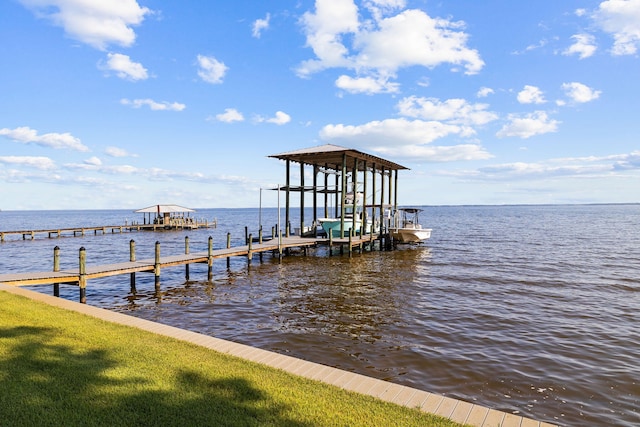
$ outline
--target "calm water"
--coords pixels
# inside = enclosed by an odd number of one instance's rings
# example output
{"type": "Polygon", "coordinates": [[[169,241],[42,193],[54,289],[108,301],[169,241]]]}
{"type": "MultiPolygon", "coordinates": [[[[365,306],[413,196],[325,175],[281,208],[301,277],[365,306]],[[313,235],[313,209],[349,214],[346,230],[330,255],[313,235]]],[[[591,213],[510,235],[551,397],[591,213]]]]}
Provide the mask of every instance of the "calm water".
{"type": "MultiPolygon", "coordinates": [[[[207,281],[206,266],[191,266],[191,281],[185,283],[183,267],[163,270],[161,294],[155,294],[152,275],[138,274],[137,292],[131,295],[128,276],[89,281],[87,295],[89,304],[247,344],[535,418],[569,426],[640,426],[640,205],[591,206],[426,207],[425,222],[435,229],[428,245],[392,251],[328,257],[324,248],[306,257],[299,253],[279,261],[266,255],[261,263],[257,255],[250,266],[244,258],[215,262],[213,280],[207,281]]],[[[147,232],[24,241],[15,239],[0,245],[0,272],[50,269],[54,245],[61,248],[62,268],[76,266],[79,246],[87,248],[88,265],[128,260],[129,239],[135,239],[139,258],[153,258],[153,242],[161,241],[163,255],[183,253],[185,235],[190,237],[191,251],[204,251],[211,234],[216,248],[225,245],[228,231],[237,245],[244,239],[244,225],[254,232],[258,227],[258,209],[199,210],[195,216],[219,219],[218,229],[153,233],[147,232]]],[[[6,212],[0,212],[0,230],[115,224],[138,218],[126,211],[6,212]]],[[[268,230],[278,221],[276,209],[262,209],[263,222],[268,230]]],[[[63,298],[78,299],[77,287],[60,287],[63,298]]],[[[42,292],[51,293],[51,287],[37,287],[42,292]]]]}

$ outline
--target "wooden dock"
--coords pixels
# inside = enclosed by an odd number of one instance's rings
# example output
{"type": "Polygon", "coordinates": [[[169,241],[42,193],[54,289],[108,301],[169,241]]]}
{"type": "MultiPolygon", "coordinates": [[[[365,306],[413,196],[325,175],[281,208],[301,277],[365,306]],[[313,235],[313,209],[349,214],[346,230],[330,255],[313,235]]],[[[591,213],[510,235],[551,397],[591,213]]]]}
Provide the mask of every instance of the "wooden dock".
{"type": "Polygon", "coordinates": [[[21,236],[22,240],[33,239],[38,235],[45,235],[49,238],[56,238],[64,236],[82,236],[93,233],[94,235],[112,233],[112,234],[119,233],[137,231],[150,231],[177,230],[191,230],[201,228],[217,228],[217,220],[204,220],[202,221],[184,221],[182,222],[172,221],[171,225],[159,224],[140,224],[136,223],[130,224],[87,227],[80,227],[28,230],[0,231],[0,242],[5,242],[7,236],[21,236]]]}
{"type": "Polygon", "coordinates": [[[211,279],[211,268],[215,259],[227,259],[239,256],[246,256],[250,262],[254,254],[261,254],[267,252],[282,254],[293,248],[300,248],[306,253],[306,249],[320,245],[328,245],[330,256],[336,246],[343,254],[346,248],[350,255],[356,248],[362,251],[366,245],[373,249],[374,242],[379,241],[379,235],[368,235],[361,238],[357,236],[343,239],[309,238],[294,236],[285,237],[254,243],[250,234],[245,245],[234,247],[230,246],[230,235],[228,235],[226,248],[213,250],[212,238],[209,238],[209,246],[207,252],[189,253],[188,237],[185,238],[185,253],[176,255],[160,256],[160,243],[156,242],[155,255],[153,259],[136,260],[135,253],[135,241],[130,242],[129,261],[112,264],[86,266],[86,253],[84,248],[79,248],[79,264],[78,268],[59,270],[59,249],[54,247],[53,270],[47,271],[0,274],[0,284],[15,286],[54,285],[54,292],[57,296],[57,286],[61,284],[77,285],[80,289],[80,302],[86,302],[86,288],[88,280],[127,274],[131,274],[132,286],[134,286],[135,273],[142,272],[154,273],[156,285],[159,284],[161,270],[165,268],[185,265],[187,280],[189,275],[189,264],[203,263],[208,265],[208,278],[211,279]]]}

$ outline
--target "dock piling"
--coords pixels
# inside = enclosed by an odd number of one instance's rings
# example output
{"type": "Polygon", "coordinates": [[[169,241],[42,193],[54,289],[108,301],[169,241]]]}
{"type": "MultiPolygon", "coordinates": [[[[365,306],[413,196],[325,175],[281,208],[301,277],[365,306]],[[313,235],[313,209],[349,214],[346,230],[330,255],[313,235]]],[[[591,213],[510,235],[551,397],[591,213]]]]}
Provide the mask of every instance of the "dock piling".
{"type": "MultiPolygon", "coordinates": [[[[185,280],[189,281],[190,276],[189,267],[189,263],[185,264],[185,280]]],[[[189,237],[187,236],[185,236],[185,254],[188,255],[189,253],[189,237]]]]}
{"type": "Polygon", "coordinates": [[[349,257],[350,259],[353,251],[353,228],[350,228],[349,231],[349,257]]]}
{"type": "Polygon", "coordinates": [[[80,290],[80,295],[79,297],[80,303],[86,304],[86,251],[84,247],[79,248],[79,283],[78,283],[80,290]]]}
{"type": "MultiPolygon", "coordinates": [[[[60,270],[60,264],[59,255],[60,249],[58,246],[54,247],[54,254],[53,271],[55,272],[59,272],[60,270]]],[[[59,297],[59,284],[54,282],[53,289],[54,296],[59,297]]]]}
{"type": "Polygon", "coordinates": [[[155,282],[156,291],[159,291],[160,281],[160,264],[161,260],[160,255],[160,242],[156,240],[155,247],[155,253],[154,274],[155,278],[154,282],[155,282]]]}
{"type": "MultiPolygon", "coordinates": [[[[231,248],[231,234],[229,231],[227,234],[227,242],[226,247],[227,249],[231,248]]],[[[227,265],[227,269],[231,268],[230,267],[230,257],[227,257],[226,259],[227,265]]]]}
{"type": "Polygon", "coordinates": [[[329,256],[332,256],[333,240],[333,233],[331,230],[329,233],[328,231],[329,241],[329,256]]]}
{"type": "Polygon", "coordinates": [[[212,280],[212,276],[213,256],[213,237],[209,236],[208,241],[208,280],[210,281],[212,280]]]}
{"type": "Polygon", "coordinates": [[[248,252],[247,257],[250,264],[253,256],[252,251],[252,234],[249,234],[248,237],[248,252]]]}
{"type": "MultiPolygon", "coordinates": [[[[130,262],[134,262],[136,261],[135,248],[135,242],[132,238],[129,243],[130,247],[130,262]]],[[[130,289],[133,295],[136,291],[136,286],[135,282],[136,278],[136,274],[137,273],[134,272],[130,273],[130,289]]]]}

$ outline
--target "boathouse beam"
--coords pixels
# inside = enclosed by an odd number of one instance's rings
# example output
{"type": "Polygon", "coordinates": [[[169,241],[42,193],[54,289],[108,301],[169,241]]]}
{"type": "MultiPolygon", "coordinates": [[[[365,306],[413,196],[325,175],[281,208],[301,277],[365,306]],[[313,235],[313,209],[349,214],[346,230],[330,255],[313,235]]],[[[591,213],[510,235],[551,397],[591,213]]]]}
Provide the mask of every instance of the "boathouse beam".
{"type": "Polygon", "coordinates": [[[334,215],[333,213],[334,218],[337,218],[339,214],[338,209],[340,205],[339,203],[339,199],[340,191],[338,191],[340,187],[339,180],[339,175],[338,171],[336,171],[334,183],[335,192],[334,201],[334,215]]]}
{"type": "Polygon", "coordinates": [[[329,193],[328,190],[328,181],[329,177],[328,168],[328,164],[325,163],[324,172],[323,170],[324,176],[324,216],[325,218],[329,217],[328,206],[329,193]]]}
{"type": "Polygon", "coordinates": [[[394,211],[397,211],[398,207],[398,170],[394,171],[395,178],[394,193],[394,211]]]}
{"type": "Polygon", "coordinates": [[[342,169],[341,180],[341,201],[340,205],[341,207],[340,235],[341,239],[344,235],[345,227],[345,213],[346,207],[345,207],[347,187],[347,156],[345,152],[342,157],[342,169]]]}
{"type": "Polygon", "coordinates": [[[286,159],[286,173],[285,196],[285,233],[286,237],[289,237],[289,232],[290,210],[290,160],[286,159]]]}
{"type": "Polygon", "coordinates": [[[358,190],[357,186],[358,182],[358,159],[354,157],[354,162],[352,172],[352,184],[353,200],[352,215],[351,234],[355,233],[356,229],[357,220],[356,216],[358,204],[357,200],[358,190]]]}
{"type": "Polygon", "coordinates": [[[304,228],[304,218],[305,196],[304,170],[304,162],[300,162],[300,236],[302,236],[304,228]]]}
{"type": "Polygon", "coordinates": [[[385,189],[385,182],[384,175],[385,169],[383,165],[381,168],[381,180],[380,178],[381,184],[380,203],[380,207],[381,217],[384,218],[384,209],[385,189]]]}
{"type": "Polygon", "coordinates": [[[317,226],[316,228],[317,220],[317,207],[318,209],[317,202],[317,187],[318,183],[317,180],[318,170],[318,166],[314,164],[313,167],[313,220],[312,224],[313,232],[314,237],[317,237],[317,226]]]}
{"type": "Polygon", "coordinates": [[[361,238],[366,232],[366,226],[368,214],[366,201],[367,199],[367,164],[366,160],[363,160],[363,212],[362,225],[361,238]]]}
{"type": "Polygon", "coordinates": [[[376,165],[374,162],[372,165],[372,196],[371,200],[372,210],[372,222],[374,225],[377,217],[376,214],[375,196],[376,194],[376,165]]]}

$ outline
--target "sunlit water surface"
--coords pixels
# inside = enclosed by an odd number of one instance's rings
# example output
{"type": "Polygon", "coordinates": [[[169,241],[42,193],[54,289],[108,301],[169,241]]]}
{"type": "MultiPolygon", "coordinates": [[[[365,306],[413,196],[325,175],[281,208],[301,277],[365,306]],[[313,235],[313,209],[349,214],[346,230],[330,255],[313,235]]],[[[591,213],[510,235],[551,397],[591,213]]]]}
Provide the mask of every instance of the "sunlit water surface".
{"type": "MultiPolygon", "coordinates": [[[[184,266],[162,270],[161,292],[156,294],[152,275],[138,274],[135,293],[131,293],[129,275],[90,281],[86,292],[89,304],[434,392],[540,420],[574,426],[640,425],[640,311],[640,206],[634,205],[572,206],[426,207],[424,221],[435,230],[426,245],[398,250],[329,257],[322,247],[305,256],[297,252],[288,257],[256,256],[250,264],[243,258],[216,261],[210,282],[204,265],[190,266],[190,281],[185,281],[184,266]]],[[[184,253],[185,236],[189,236],[191,252],[206,251],[208,237],[213,236],[215,248],[223,247],[230,232],[234,246],[243,242],[245,225],[256,235],[260,216],[267,235],[277,222],[277,209],[200,209],[195,216],[219,220],[217,229],[164,232],[138,232],[49,239],[41,235],[33,241],[12,237],[0,245],[0,272],[50,270],[54,245],[60,246],[63,268],[78,266],[78,249],[85,246],[89,265],[129,261],[129,239],[136,241],[137,259],[153,258],[154,242],[160,241],[163,255],[184,253]]],[[[122,224],[126,220],[142,220],[129,211],[95,211],[0,212],[0,230],[122,224]]],[[[61,286],[61,297],[78,300],[78,289],[73,286],[61,286]]],[[[31,288],[51,294],[51,286],[31,288]]]]}

